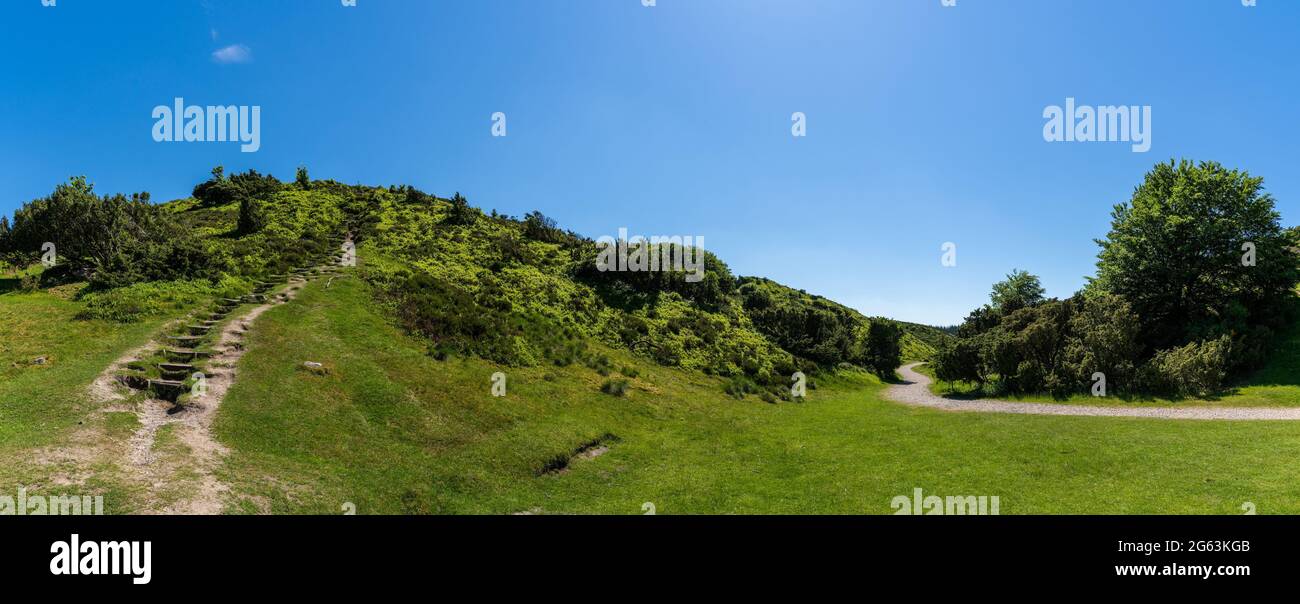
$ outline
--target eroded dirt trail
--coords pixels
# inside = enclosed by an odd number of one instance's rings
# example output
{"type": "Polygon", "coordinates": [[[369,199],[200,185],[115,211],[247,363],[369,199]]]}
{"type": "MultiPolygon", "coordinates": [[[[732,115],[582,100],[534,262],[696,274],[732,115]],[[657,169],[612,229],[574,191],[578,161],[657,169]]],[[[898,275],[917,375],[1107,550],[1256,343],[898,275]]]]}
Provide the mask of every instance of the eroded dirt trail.
{"type": "MultiPolygon", "coordinates": [[[[129,396],[127,388],[117,383],[117,375],[126,365],[146,351],[159,346],[159,342],[152,342],[127,353],[106,369],[89,387],[89,396],[96,413],[129,412],[136,414],[139,424],[126,443],[114,443],[100,435],[82,434],[75,440],[97,442],[95,454],[79,456],[88,464],[108,458],[113,460],[121,478],[143,492],[129,511],[144,514],[220,514],[224,508],[224,496],[228,489],[217,477],[217,472],[228,450],[215,439],[212,430],[214,418],[236,376],[237,366],[245,351],[245,338],[263,313],[296,297],[306,282],[292,282],[270,294],[266,301],[230,318],[213,342],[213,353],[208,364],[205,394],[192,399],[182,410],[172,413],[172,403],[138,394],[129,396]],[[159,439],[165,429],[174,440],[161,451],[159,439]]],[[[169,333],[178,321],[165,326],[160,333],[169,333]]]]}

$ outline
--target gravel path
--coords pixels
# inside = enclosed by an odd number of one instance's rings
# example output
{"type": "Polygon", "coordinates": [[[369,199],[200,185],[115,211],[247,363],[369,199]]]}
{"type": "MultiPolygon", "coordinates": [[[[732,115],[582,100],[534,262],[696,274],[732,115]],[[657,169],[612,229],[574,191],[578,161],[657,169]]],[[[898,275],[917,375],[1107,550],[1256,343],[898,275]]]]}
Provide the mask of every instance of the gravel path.
{"type": "Polygon", "coordinates": [[[929,407],[949,411],[1051,415],[1130,417],[1197,420],[1238,420],[1255,421],[1284,420],[1291,421],[1300,420],[1300,408],[1192,407],[1111,407],[1041,403],[1012,402],[984,399],[972,400],[957,400],[936,395],[928,390],[931,378],[914,370],[920,363],[914,363],[900,367],[899,372],[905,382],[888,387],[886,391],[886,398],[908,405],[929,407]]]}

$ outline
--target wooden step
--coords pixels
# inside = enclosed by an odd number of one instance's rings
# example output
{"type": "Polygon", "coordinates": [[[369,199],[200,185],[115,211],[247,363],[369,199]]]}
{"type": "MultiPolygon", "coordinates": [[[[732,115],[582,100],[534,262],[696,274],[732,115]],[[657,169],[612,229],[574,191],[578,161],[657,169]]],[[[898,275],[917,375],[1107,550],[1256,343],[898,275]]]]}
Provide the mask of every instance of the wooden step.
{"type": "Polygon", "coordinates": [[[181,371],[191,372],[195,369],[194,365],[186,363],[160,363],[157,365],[162,371],[173,372],[183,372],[181,371]]]}

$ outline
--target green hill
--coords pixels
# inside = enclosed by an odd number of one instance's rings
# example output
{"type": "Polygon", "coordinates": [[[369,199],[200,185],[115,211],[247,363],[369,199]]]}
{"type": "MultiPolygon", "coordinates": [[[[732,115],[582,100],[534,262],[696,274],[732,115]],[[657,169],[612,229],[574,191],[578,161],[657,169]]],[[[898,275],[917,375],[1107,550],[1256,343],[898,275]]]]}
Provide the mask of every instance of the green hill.
{"type": "MultiPolygon", "coordinates": [[[[459,197],[436,198],[408,188],[355,187],[327,181],[280,184],[260,175],[238,175],[200,185],[197,198],[133,209],[144,231],[164,234],[98,259],[95,273],[31,269],[0,276],[0,424],[0,492],[103,494],[111,513],[169,512],[284,513],[799,513],[891,513],[890,499],[919,487],[934,493],[999,495],[1003,513],[1236,513],[1247,499],[1263,513],[1300,510],[1297,470],[1285,460],[1300,450],[1300,438],[1289,425],[957,414],[901,406],[883,399],[886,383],[866,369],[895,336],[898,358],[923,359],[950,336],[940,329],[870,317],[820,297],[756,277],[733,278],[722,260],[706,255],[709,278],[694,284],[679,273],[601,273],[595,269],[596,245],[534,213],[520,220],[475,211],[459,197]],[[198,338],[213,358],[193,363],[224,390],[219,409],[205,415],[201,405],[166,416],[150,391],[112,386],[121,399],[104,399],[103,378],[156,377],[158,341],[207,316],[218,334],[198,338]],[[340,240],[350,233],[357,246],[357,267],[328,267],[340,240]],[[794,371],[807,373],[807,398],[788,401],[794,371]],[[160,252],[173,261],[157,268],[135,259],[160,252]],[[169,219],[191,237],[171,242],[169,219]]],[[[1277,387],[1289,373],[1279,364],[1277,387]]]]}

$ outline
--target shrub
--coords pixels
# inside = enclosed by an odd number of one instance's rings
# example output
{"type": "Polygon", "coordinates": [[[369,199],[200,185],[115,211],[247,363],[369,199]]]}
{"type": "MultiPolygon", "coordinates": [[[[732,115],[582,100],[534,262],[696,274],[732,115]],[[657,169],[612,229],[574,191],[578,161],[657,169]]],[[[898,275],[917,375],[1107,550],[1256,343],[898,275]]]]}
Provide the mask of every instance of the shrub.
{"type": "Polygon", "coordinates": [[[523,224],[523,231],[525,236],[534,240],[546,242],[559,242],[562,238],[562,233],[554,220],[546,216],[539,211],[536,211],[526,214],[523,224]]]}
{"type": "Polygon", "coordinates": [[[33,293],[40,290],[40,275],[37,273],[25,273],[20,276],[19,283],[19,290],[26,293],[33,293]]]}
{"type": "Polygon", "coordinates": [[[609,379],[604,382],[601,387],[601,392],[615,396],[621,397],[625,395],[629,387],[629,381],[625,379],[609,379]]]}
{"type": "Polygon", "coordinates": [[[728,381],[724,386],[724,391],[728,394],[737,399],[743,399],[746,395],[759,392],[759,387],[755,384],[753,380],[743,376],[735,376],[728,381]]]}
{"type": "Polygon", "coordinates": [[[1144,368],[1143,380],[1150,389],[1176,396],[1206,396],[1214,394],[1222,388],[1230,361],[1232,344],[1230,336],[1224,336],[1215,340],[1193,343],[1180,347],[1158,351],[1144,368]]]}
{"type": "Polygon", "coordinates": [[[608,376],[613,370],[613,365],[609,358],[605,355],[589,357],[586,363],[588,367],[594,369],[600,376],[608,376]]]}

